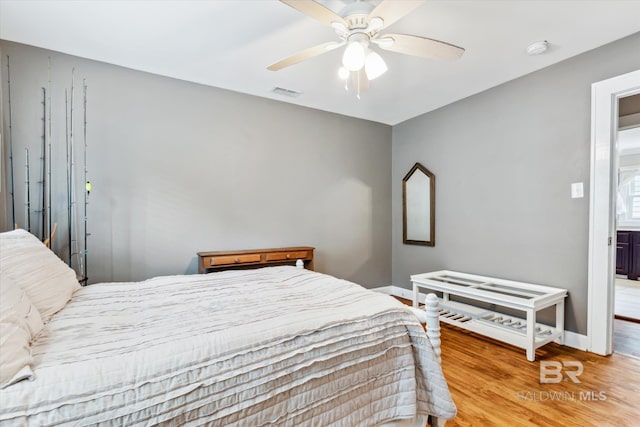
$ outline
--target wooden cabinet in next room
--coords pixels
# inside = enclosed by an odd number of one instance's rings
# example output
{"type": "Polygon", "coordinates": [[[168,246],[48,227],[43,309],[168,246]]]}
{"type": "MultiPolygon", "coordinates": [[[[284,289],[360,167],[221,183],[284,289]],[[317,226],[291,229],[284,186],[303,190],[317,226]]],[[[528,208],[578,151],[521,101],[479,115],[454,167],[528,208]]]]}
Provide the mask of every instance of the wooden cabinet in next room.
{"type": "Polygon", "coordinates": [[[630,231],[622,230],[617,232],[616,261],[616,274],[625,275],[632,280],[637,280],[640,275],[640,231],[630,231]]]}
{"type": "Polygon", "coordinates": [[[618,231],[617,234],[616,259],[616,274],[625,275],[629,274],[630,248],[631,248],[630,243],[631,232],[627,231],[618,231]]]}

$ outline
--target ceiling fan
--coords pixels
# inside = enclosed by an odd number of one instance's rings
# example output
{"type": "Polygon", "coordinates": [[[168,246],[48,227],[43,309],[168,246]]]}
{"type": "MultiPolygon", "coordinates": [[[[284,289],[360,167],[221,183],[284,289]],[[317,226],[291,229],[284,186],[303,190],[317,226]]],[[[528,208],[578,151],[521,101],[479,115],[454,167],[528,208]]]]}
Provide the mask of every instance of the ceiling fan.
{"type": "Polygon", "coordinates": [[[346,80],[350,78],[357,96],[369,89],[369,82],[388,71],[386,64],[380,55],[372,50],[373,45],[385,50],[427,58],[445,60],[458,60],[466,50],[460,47],[440,41],[413,35],[399,34],[380,34],[380,32],[411,12],[422,4],[425,0],[382,0],[376,7],[366,1],[358,0],[346,6],[340,15],[313,0],[279,0],[279,1],[320,22],[333,28],[341,41],[324,43],[298,52],[267,67],[268,70],[276,71],[341,47],[347,45],[342,58],[342,66],[339,71],[340,77],[346,80]]]}

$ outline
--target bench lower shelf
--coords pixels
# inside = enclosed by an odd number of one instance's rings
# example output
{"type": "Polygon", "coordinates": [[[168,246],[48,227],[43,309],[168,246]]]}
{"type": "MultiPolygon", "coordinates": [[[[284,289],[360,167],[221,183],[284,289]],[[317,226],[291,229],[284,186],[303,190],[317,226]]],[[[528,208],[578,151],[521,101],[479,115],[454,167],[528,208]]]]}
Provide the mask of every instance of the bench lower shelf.
{"type": "MultiPolygon", "coordinates": [[[[507,315],[489,310],[458,302],[440,300],[440,321],[449,324],[522,348],[528,349],[530,345],[527,335],[527,323],[526,319],[507,315]]],[[[533,350],[553,341],[560,340],[562,332],[551,326],[539,323],[535,323],[536,331],[534,337],[533,350]]]]}

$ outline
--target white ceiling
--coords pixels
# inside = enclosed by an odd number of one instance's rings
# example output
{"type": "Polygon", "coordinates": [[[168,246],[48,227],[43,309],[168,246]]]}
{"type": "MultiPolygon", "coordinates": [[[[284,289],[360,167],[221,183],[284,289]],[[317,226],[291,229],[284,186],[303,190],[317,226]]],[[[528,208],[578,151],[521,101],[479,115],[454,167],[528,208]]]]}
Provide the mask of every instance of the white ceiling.
{"type": "MultiPolygon", "coordinates": [[[[342,48],[276,72],[266,70],[266,66],[303,49],[337,39],[333,30],[276,0],[148,1],[38,1],[0,0],[0,38],[162,75],[393,125],[583,52],[640,31],[640,0],[581,1],[577,0],[505,0],[427,1],[412,13],[382,32],[406,33],[444,41],[466,48],[463,58],[456,62],[441,62],[379,50],[389,67],[389,72],[373,82],[371,89],[358,100],[352,92],[346,92],[337,75],[342,48]],[[546,54],[530,57],[524,53],[528,44],[547,39],[552,47],[546,54]],[[299,98],[283,97],[270,92],[275,86],[303,92],[299,98]]],[[[317,0],[338,13],[349,0],[317,0]]]]}

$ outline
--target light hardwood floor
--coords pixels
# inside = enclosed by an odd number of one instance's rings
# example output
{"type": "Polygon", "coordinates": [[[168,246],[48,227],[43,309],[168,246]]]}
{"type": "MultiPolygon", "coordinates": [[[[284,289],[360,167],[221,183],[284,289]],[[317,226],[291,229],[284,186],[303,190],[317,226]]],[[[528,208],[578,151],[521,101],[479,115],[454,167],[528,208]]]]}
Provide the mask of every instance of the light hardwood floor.
{"type": "Polygon", "coordinates": [[[640,323],[628,321],[627,320],[615,319],[614,324],[614,335],[613,344],[614,352],[634,356],[640,358],[640,323]]]}
{"type": "Polygon", "coordinates": [[[640,322],[640,281],[617,278],[615,280],[615,316],[627,320],[631,320],[640,322]]]}
{"type": "MultiPolygon", "coordinates": [[[[453,398],[458,408],[458,416],[445,424],[451,427],[474,426],[603,426],[640,426],[640,359],[618,354],[606,357],[580,351],[553,343],[537,350],[535,363],[527,361],[525,351],[449,325],[442,325],[442,366],[453,398]],[[577,378],[581,383],[575,383],[567,378],[557,384],[540,384],[540,361],[555,362],[581,362],[584,371],[577,378]]],[[[575,371],[575,367],[567,367],[566,372],[575,371]]]]}
{"type": "MultiPolygon", "coordinates": [[[[458,416],[446,425],[449,426],[625,426],[640,426],[640,360],[619,354],[603,357],[551,343],[537,351],[536,362],[528,362],[523,350],[446,325],[442,331],[443,367],[454,400],[458,408],[458,416]],[[577,384],[566,378],[560,384],[540,384],[540,369],[541,361],[569,362],[580,361],[584,369],[577,384]]],[[[576,369],[567,366],[567,372],[576,369]]]]}

